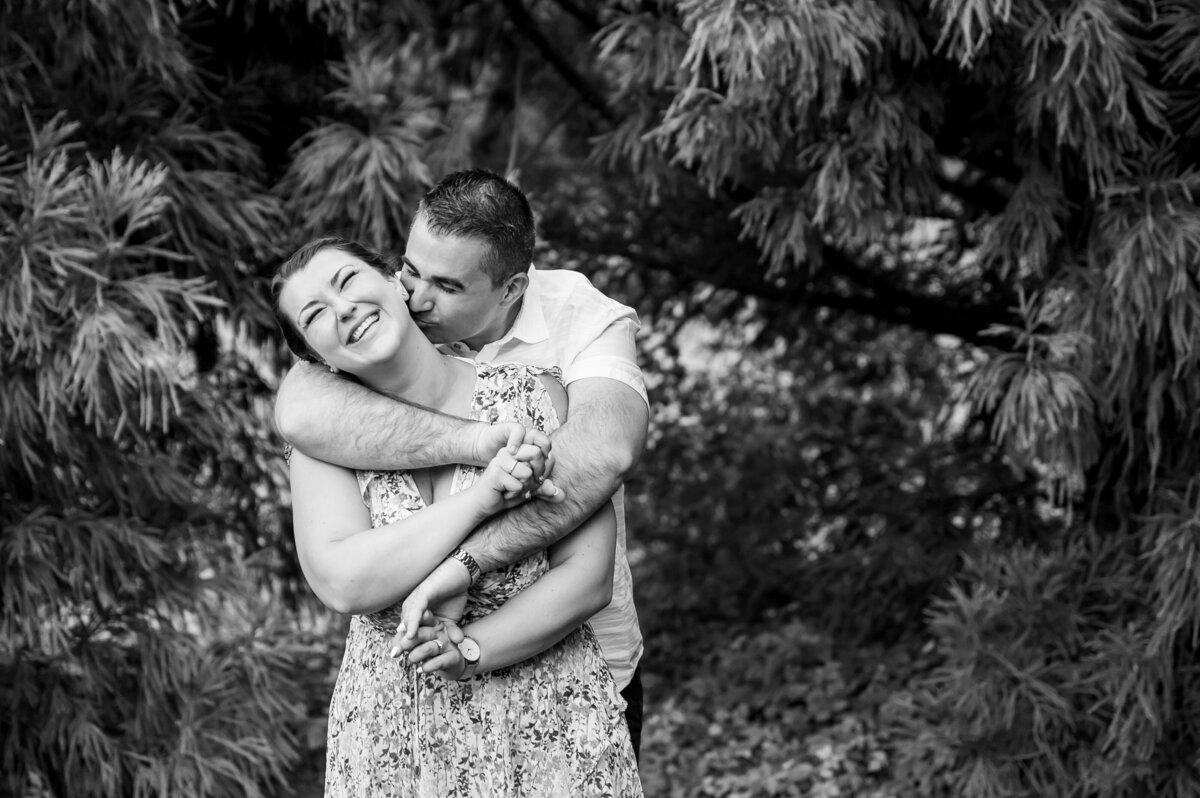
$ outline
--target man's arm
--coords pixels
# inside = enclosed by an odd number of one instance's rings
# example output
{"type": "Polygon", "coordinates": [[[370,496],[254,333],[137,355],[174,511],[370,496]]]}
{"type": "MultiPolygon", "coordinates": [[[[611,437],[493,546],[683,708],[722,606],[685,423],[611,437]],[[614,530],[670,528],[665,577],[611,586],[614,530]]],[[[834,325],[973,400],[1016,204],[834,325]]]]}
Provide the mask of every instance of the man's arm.
{"type": "Polygon", "coordinates": [[[419,511],[374,528],[356,474],[351,470],[311,458],[298,450],[292,454],[290,466],[294,531],[298,558],[308,583],[322,602],[337,612],[359,614],[374,612],[400,601],[428,576],[482,519],[522,500],[521,495],[536,484],[532,471],[510,451],[497,454],[473,485],[442,498],[419,511]]]}
{"type": "Polygon", "coordinates": [[[555,459],[554,481],[567,495],[561,504],[551,505],[541,502],[528,502],[489,520],[479,527],[462,545],[485,572],[526,557],[531,553],[548,547],[588,519],[618,489],[639,459],[645,446],[649,414],[646,402],[635,389],[616,379],[596,377],[576,380],[567,387],[569,411],[566,422],[551,435],[555,459]]]}
{"type": "MultiPolygon", "coordinates": [[[[526,660],[560,641],[611,601],[616,537],[616,519],[612,505],[603,503],[597,513],[548,550],[549,568],[531,585],[522,590],[494,612],[456,631],[458,618],[448,619],[447,634],[451,642],[459,643],[464,632],[478,643],[482,653],[476,673],[486,672],[526,660]]],[[[413,664],[425,663],[424,672],[440,670],[445,678],[460,678],[465,664],[456,648],[435,649],[423,644],[440,636],[438,625],[421,625],[405,603],[405,634],[398,633],[393,639],[392,656],[410,652],[407,661],[413,664]]]]}
{"type": "Polygon", "coordinates": [[[484,466],[508,438],[508,429],[455,417],[393,398],[328,372],[319,365],[301,360],[287,373],[278,391],[275,406],[275,421],[283,437],[297,449],[316,459],[350,468],[387,470],[420,468],[459,463],[484,466]]]}

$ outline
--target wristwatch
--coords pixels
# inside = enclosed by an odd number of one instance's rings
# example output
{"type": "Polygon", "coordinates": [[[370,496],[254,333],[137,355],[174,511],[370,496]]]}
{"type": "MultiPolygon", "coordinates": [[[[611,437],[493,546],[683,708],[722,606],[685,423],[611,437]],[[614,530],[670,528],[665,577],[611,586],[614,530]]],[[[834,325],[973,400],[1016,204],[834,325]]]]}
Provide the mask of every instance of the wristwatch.
{"type": "Polygon", "coordinates": [[[474,584],[481,574],[481,570],[475,559],[467,552],[460,547],[456,547],[449,556],[463,564],[467,569],[469,576],[469,586],[474,584]]]}
{"type": "Polygon", "coordinates": [[[460,681],[469,679],[474,675],[479,663],[480,657],[480,649],[478,644],[474,639],[464,636],[463,640],[458,645],[458,649],[466,664],[465,668],[462,674],[459,678],[460,681]]]}

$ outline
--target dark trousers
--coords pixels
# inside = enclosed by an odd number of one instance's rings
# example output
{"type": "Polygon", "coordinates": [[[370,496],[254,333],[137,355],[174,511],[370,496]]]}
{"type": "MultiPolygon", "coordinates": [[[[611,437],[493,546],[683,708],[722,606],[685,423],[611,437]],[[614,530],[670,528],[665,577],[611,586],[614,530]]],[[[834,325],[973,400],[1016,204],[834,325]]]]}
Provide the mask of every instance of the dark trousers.
{"type": "Polygon", "coordinates": [[[640,663],[636,668],[628,685],[621,691],[621,695],[627,704],[625,715],[636,759],[640,762],[640,746],[643,721],[643,694],[640,663]]]}

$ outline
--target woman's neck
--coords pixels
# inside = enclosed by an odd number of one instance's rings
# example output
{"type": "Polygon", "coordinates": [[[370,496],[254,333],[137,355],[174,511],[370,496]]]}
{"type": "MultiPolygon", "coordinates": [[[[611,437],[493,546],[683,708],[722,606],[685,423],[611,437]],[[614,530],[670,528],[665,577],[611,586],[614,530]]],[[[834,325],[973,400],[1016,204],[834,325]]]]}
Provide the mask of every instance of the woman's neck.
{"type": "Polygon", "coordinates": [[[474,369],[471,364],[459,359],[446,356],[432,346],[411,348],[419,351],[411,352],[388,373],[365,375],[362,380],[368,387],[412,404],[420,405],[453,415],[465,415],[464,398],[470,396],[475,377],[474,369]]]}

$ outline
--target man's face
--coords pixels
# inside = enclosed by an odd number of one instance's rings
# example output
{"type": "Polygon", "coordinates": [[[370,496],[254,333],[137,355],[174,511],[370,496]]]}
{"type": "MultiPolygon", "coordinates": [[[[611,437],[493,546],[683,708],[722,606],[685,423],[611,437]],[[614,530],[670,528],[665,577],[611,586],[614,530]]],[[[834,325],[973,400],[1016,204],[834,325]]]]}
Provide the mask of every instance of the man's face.
{"type": "Polygon", "coordinates": [[[478,239],[452,236],[439,236],[429,231],[422,217],[418,217],[411,229],[403,259],[402,282],[410,293],[409,308],[413,319],[433,343],[463,342],[475,351],[501,337],[507,330],[510,305],[503,302],[506,294],[504,285],[493,287],[491,279],[481,266],[488,251],[488,246],[478,239]]]}

